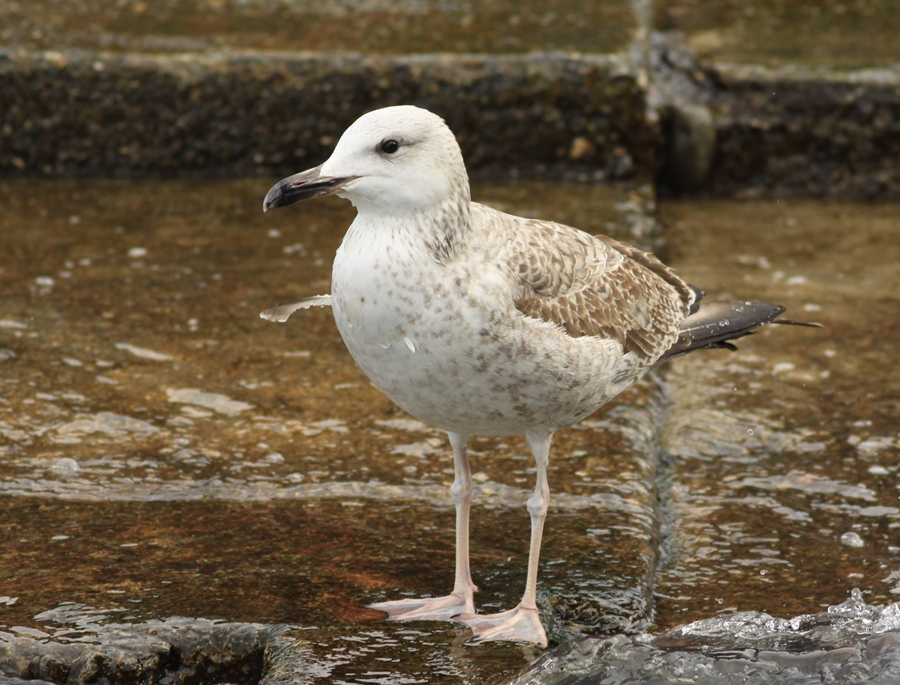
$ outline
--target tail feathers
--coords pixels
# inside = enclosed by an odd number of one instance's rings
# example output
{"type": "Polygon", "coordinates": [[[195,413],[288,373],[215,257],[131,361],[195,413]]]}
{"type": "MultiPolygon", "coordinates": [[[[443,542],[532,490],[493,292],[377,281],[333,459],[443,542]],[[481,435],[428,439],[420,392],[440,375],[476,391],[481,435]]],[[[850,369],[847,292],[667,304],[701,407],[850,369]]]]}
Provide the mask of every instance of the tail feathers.
{"type": "Polygon", "coordinates": [[[792,325],[807,327],[812,327],[819,328],[823,327],[823,324],[814,322],[803,322],[780,318],[776,318],[768,322],[773,324],[792,325]]]}
{"type": "Polygon", "coordinates": [[[696,309],[682,322],[679,337],[676,343],[661,357],[661,361],[699,349],[714,348],[738,349],[729,341],[752,334],[761,325],[772,323],[812,326],[817,327],[821,324],[810,324],[777,318],[785,310],[783,306],[765,303],[710,301],[703,300],[696,309]]]}

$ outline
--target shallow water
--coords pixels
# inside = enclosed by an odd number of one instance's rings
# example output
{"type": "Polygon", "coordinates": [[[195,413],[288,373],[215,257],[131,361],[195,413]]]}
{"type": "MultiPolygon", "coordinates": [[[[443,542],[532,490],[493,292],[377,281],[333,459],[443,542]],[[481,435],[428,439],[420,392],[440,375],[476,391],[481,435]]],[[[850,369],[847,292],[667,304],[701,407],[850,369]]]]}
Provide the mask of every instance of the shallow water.
{"type": "MultiPolygon", "coordinates": [[[[484,682],[513,675],[539,652],[514,645],[465,646],[468,630],[439,624],[388,624],[365,604],[392,597],[446,591],[453,572],[452,460],[444,436],[393,408],[351,363],[326,309],[300,312],[283,325],[261,321],[257,312],[281,301],[328,291],[331,257],[353,212],[349,205],[327,200],[263,215],[259,206],[270,181],[64,182],[18,180],[0,182],[4,255],[0,264],[0,569],[0,657],[11,643],[23,654],[63,644],[59,626],[91,618],[92,641],[139,653],[156,621],[180,621],[171,634],[210,635],[209,619],[247,640],[219,658],[252,683],[261,675],[261,643],[270,647],[269,683],[309,668],[319,681],[374,682],[484,682]]],[[[892,205],[772,201],[666,204],[671,263],[714,296],[782,301],[791,317],[823,321],[825,329],[773,327],[740,343],[740,354],[714,351],[681,359],[578,427],[558,432],[551,459],[552,502],[542,557],[539,603],[553,639],[564,643],[580,632],[636,634],[748,609],[787,618],[843,602],[857,586],[868,603],[888,603],[900,597],[900,535],[897,347],[898,227],[892,205]]],[[[472,536],[479,607],[513,606],[524,582],[533,462],[521,439],[491,438],[471,442],[476,488],[472,536]]],[[[644,194],[582,186],[511,184],[476,187],[476,196],[517,214],[549,218],[650,243],[657,237],[644,194]]]]}
{"type": "MultiPolygon", "coordinates": [[[[328,291],[331,259],[353,210],[339,201],[305,204],[300,211],[261,214],[261,200],[271,181],[183,182],[56,182],[17,180],[0,183],[5,212],[0,228],[8,249],[2,265],[0,448],[1,567],[11,570],[0,611],[0,630],[21,637],[35,630],[54,635],[45,612],[61,605],[106,615],[140,633],[150,622],[175,616],[297,626],[327,672],[351,678],[392,655],[398,673],[429,672],[440,662],[461,681],[474,682],[519,669],[535,651],[507,645],[463,649],[467,631],[438,624],[389,625],[365,604],[394,596],[445,591],[453,576],[452,460],[445,436],[401,413],[372,387],[346,354],[327,309],[304,312],[283,325],[262,321],[257,313],[277,302],[328,291]],[[360,640],[369,645],[347,661],[341,644],[360,640]],[[399,648],[415,634],[416,653],[399,648]]],[[[552,467],[554,522],[544,543],[542,605],[555,635],[562,637],[579,624],[602,634],[624,625],[650,626],[650,579],[656,560],[657,519],[653,489],[652,407],[658,387],[650,382],[612,410],[557,436],[552,467]]],[[[533,486],[533,463],[523,439],[472,439],[470,450],[476,483],[472,554],[481,607],[509,607],[517,601],[524,582],[529,522],[523,505],[533,486]]],[[[594,230],[653,241],[654,223],[645,219],[645,195],[579,186],[516,184],[476,188],[476,196],[520,214],[558,218],[594,230]]]]}
{"type": "Polygon", "coordinates": [[[900,675],[900,508],[896,478],[900,467],[900,379],[896,363],[900,342],[896,313],[900,310],[900,222],[894,205],[785,200],[668,203],[661,208],[674,265],[685,278],[706,288],[710,298],[763,300],[784,303],[790,318],[824,323],[824,329],[769,326],[757,336],[739,342],[740,352],[711,351],[672,362],[664,381],[670,404],[662,420],[659,494],[663,512],[661,564],[655,576],[655,622],[650,635],[574,639],[544,653],[515,682],[568,684],[602,682],[765,683],[802,684],[836,682],[895,683],[900,675]]]}
{"type": "Polygon", "coordinates": [[[717,61],[774,66],[796,65],[848,69],[894,66],[900,59],[900,50],[897,40],[900,35],[900,23],[893,0],[794,0],[787,2],[776,0],[719,0],[698,2],[694,0],[659,0],[654,3],[656,29],[682,32],[689,46],[703,58],[717,61]]]}
{"type": "MultiPolygon", "coordinates": [[[[332,256],[353,213],[348,203],[325,202],[304,213],[262,214],[259,200],[268,182],[180,183],[42,183],[43,193],[34,193],[32,181],[6,183],[4,230],[10,242],[3,278],[4,415],[0,422],[7,468],[0,480],[0,492],[107,500],[258,499],[348,496],[365,487],[365,498],[446,498],[443,485],[452,470],[443,435],[397,410],[371,386],[346,353],[327,310],[314,309],[282,326],[259,320],[258,312],[278,302],[328,291],[332,256]]],[[[573,186],[561,200],[532,185],[486,188],[491,204],[530,215],[561,214],[574,223],[625,235],[635,213],[626,194],[573,186]]],[[[512,446],[489,494],[504,502],[530,487],[520,445],[512,446]]],[[[498,441],[474,441],[476,456],[498,441]]],[[[592,487],[572,485],[579,494],[589,495],[592,487]]]]}
{"type": "Polygon", "coordinates": [[[341,51],[388,54],[451,52],[515,53],[552,50],[605,53],[622,50],[630,42],[636,21],[628,0],[562,2],[558,0],[547,2],[412,0],[391,1],[345,0],[324,3],[277,0],[176,0],[160,3],[138,1],[84,0],[61,2],[53,0],[32,0],[2,3],[0,10],[0,44],[50,49],[71,48],[165,52],[230,48],[305,51],[341,51]]]}
{"type": "Polygon", "coordinates": [[[900,225],[895,206],[795,200],[763,202],[678,203],[665,206],[681,274],[708,288],[710,297],[736,297],[783,302],[790,318],[823,322],[824,329],[769,327],[758,336],[741,342],[739,354],[719,354],[715,361],[697,355],[672,366],[667,385],[673,403],[662,440],[668,458],[663,491],[671,523],[668,557],[658,578],[658,626],[668,628],[686,616],[754,609],[785,617],[843,601],[852,587],[861,587],[867,601],[886,602],[900,600],[900,503],[896,484],[900,460],[900,376],[895,362],[900,345],[898,288],[900,284],[900,225]]]}

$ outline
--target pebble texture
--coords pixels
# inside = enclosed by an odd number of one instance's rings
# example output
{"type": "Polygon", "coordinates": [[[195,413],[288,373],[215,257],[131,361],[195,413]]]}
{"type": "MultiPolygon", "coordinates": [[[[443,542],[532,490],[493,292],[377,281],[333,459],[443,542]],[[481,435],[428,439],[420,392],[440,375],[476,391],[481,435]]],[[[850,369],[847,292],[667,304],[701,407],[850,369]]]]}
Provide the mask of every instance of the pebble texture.
{"type": "Polygon", "coordinates": [[[894,199],[900,195],[900,67],[845,71],[819,67],[766,67],[698,62],[695,55],[676,40],[657,34],[653,39],[651,104],[660,115],[665,147],[660,151],[660,190],[679,194],[708,193],[725,197],[787,196],[791,195],[894,199]]]}
{"type": "Polygon", "coordinates": [[[900,68],[833,74],[798,68],[770,70],[757,67],[719,66],[710,74],[716,85],[716,148],[711,171],[711,190],[718,195],[825,195],[900,199],[900,68]]]}
{"type": "Polygon", "coordinates": [[[573,172],[599,179],[651,178],[658,127],[646,117],[646,105],[637,70],[621,57],[570,57],[561,55],[365,57],[346,55],[215,53],[150,56],[70,51],[63,53],[21,51],[0,54],[0,172],[62,176],[110,176],[181,173],[226,174],[270,173],[312,166],[328,156],[340,133],[362,112],[392,104],[416,104],[440,113],[457,132],[470,170],[531,175],[573,172]]]}

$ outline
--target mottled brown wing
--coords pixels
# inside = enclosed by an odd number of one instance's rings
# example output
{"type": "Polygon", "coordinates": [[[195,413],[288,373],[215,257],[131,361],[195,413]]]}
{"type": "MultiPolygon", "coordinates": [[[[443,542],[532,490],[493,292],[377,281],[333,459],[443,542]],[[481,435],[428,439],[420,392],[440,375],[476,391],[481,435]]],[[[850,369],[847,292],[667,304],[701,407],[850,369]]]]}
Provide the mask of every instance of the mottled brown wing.
{"type": "Polygon", "coordinates": [[[696,292],[651,255],[603,236],[594,237],[566,226],[541,221],[523,221],[522,229],[513,240],[509,257],[523,288],[515,306],[525,315],[557,324],[573,337],[598,336],[617,340],[626,352],[631,352],[641,360],[651,362],[663,354],[678,338],[679,326],[696,298],[696,292]]]}

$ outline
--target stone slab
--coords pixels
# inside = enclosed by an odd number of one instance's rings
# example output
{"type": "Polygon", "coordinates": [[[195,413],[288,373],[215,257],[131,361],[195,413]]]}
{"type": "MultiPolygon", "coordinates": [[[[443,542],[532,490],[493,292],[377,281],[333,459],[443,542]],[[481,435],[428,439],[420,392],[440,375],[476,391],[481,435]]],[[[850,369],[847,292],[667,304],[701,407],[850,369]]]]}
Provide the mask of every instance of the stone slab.
{"type": "Polygon", "coordinates": [[[900,66],[844,71],[823,67],[788,66],[771,68],[761,66],[697,62],[694,54],[659,36],[655,45],[655,92],[651,98],[660,112],[665,140],[660,181],[663,192],[706,193],[724,197],[795,196],[824,196],[883,199],[900,199],[900,66]]]}
{"type": "Polygon", "coordinates": [[[418,104],[444,116],[459,138],[470,171],[523,175],[568,174],[596,180],[651,179],[658,131],[647,115],[641,73],[625,56],[515,55],[431,55],[396,57],[301,53],[186,53],[175,55],[8,51],[0,56],[0,174],[39,174],[57,176],[114,176],[141,174],[258,174],[307,168],[323,162],[346,127],[365,111],[393,104],[418,104]]]}

